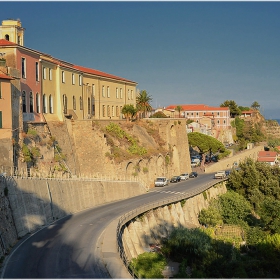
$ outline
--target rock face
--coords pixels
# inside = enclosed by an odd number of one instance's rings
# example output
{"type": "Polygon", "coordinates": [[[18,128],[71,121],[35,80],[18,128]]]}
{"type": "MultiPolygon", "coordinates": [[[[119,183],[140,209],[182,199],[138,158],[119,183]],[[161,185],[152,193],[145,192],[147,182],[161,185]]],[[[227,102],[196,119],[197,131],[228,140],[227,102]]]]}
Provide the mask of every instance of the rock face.
{"type": "Polygon", "coordinates": [[[99,178],[106,175],[118,178],[133,176],[144,183],[147,187],[152,187],[154,181],[157,176],[165,176],[169,178],[173,176],[191,172],[190,159],[188,141],[186,130],[186,121],[183,119],[162,120],[156,119],[143,119],[129,124],[125,121],[100,121],[84,120],[80,121],[68,120],[64,122],[48,122],[43,131],[41,126],[34,124],[30,124],[28,129],[37,130],[37,136],[32,139],[24,139],[30,148],[37,147],[40,151],[41,156],[36,159],[36,164],[29,166],[32,172],[41,177],[52,176],[59,176],[63,173],[73,177],[84,177],[99,178]],[[50,141],[55,142],[64,160],[59,161],[64,168],[59,169],[56,149],[50,147],[50,141]],[[112,131],[108,130],[108,126],[112,126],[117,127],[118,131],[112,131]],[[47,139],[45,142],[41,139],[47,139]],[[49,158],[51,154],[53,159],[49,158]]]}

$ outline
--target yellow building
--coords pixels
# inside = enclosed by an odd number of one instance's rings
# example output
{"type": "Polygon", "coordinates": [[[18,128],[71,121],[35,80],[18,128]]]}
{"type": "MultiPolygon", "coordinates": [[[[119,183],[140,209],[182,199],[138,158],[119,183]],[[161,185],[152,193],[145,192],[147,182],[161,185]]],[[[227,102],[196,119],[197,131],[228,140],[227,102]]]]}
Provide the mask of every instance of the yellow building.
{"type": "Polygon", "coordinates": [[[18,72],[20,77],[20,87],[19,89],[21,97],[21,113],[23,116],[23,121],[34,122],[42,122],[58,120],[63,121],[65,117],[78,120],[89,119],[122,119],[121,110],[125,104],[132,104],[136,107],[136,89],[137,83],[126,79],[93,69],[75,65],[61,60],[44,53],[27,48],[23,46],[24,38],[24,31],[19,20],[3,20],[0,29],[0,54],[2,50],[6,65],[7,74],[13,76],[13,73],[18,72]]]}

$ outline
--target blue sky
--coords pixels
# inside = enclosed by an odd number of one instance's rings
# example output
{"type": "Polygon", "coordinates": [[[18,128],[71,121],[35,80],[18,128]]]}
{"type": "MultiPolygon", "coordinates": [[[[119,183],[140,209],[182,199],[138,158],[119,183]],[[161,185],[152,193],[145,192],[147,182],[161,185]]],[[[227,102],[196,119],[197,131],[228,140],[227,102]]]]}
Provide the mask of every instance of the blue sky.
{"type": "Polygon", "coordinates": [[[146,90],[153,98],[152,107],[167,106],[173,104],[205,104],[211,106],[218,106],[226,100],[235,100],[238,105],[249,106],[256,100],[261,106],[261,111],[267,119],[280,119],[280,103],[279,99],[280,83],[280,2],[1,2],[0,21],[11,18],[20,19],[25,30],[25,46],[51,55],[57,58],[79,65],[96,69],[138,82],[138,90],[146,90]]]}

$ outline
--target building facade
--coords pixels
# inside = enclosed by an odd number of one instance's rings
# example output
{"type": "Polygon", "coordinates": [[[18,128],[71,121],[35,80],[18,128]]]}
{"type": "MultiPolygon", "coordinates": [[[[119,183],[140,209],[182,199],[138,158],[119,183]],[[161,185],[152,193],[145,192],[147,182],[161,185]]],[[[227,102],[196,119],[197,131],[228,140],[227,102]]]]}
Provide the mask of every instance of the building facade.
{"type": "Polygon", "coordinates": [[[7,75],[16,79],[14,86],[19,91],[20,113],[24,122],[33,122],[62,121],[66,118],[81,120],[86,119],[123,119],[121,112],[124,105],[129,104],[136,106],[136,100],[135,96],[137,83],[123,78],[106,73],[97,70],[75,65],[55,58],[50,55],[28,48],[24,46],[24,31],[19,20],[3,20],[0,29],[0,57],[5,62],[0,69],[7,75]]]}
{"type": "Polygon", "coordinates": [[[178,117],[189,119],[202,125],[206,126],[206,129],[226,129],[230,127],[230,111],[228,107],[212,107],[207,105],[201,104],[195,104],[193,105],[179,105],[182,107],[182,111],[180,113],[175,109],[178,105],[170,105],[163,109],[163,114],[164,112],[167,116],[179,118],[178,117]]]}

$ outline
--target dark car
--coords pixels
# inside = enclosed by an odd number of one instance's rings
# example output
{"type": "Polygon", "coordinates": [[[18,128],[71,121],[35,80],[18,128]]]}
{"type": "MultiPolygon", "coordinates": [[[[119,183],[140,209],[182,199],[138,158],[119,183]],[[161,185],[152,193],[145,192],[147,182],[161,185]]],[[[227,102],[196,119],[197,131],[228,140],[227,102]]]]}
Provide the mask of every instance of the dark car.
{"type": "Polygon", "coordinates": [[[172,183],[176,183],[181,181],[181,180],[180,176],[173,176],[170,181],[172,183]]]}
{"type": "Polygon", "coordinates": [[[232,171],[226,170],[225,172],[226,176],[229,176],[231,172],[232,171]]]}
{"type": "Polygon", "coordinates": [[[189,178],[194,178],[198,176],[198,173],[196,172],[192,172],[189,174],[189,178]]]}

